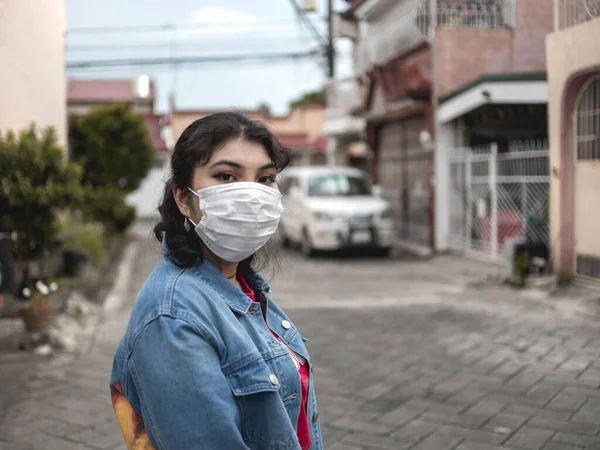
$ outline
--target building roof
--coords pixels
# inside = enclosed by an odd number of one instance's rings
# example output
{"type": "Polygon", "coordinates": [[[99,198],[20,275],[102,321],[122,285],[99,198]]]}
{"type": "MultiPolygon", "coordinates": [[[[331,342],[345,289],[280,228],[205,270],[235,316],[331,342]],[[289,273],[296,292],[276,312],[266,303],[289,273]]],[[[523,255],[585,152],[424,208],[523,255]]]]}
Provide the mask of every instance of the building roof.
{"type": "Polygon", "coordinates": [[[313,141],[309,140],[306,134],[287,134],[277,133],[276,136],[278,140],[284,147],[295,148],[309,148],[313,146],[313,141]]]}
{"type": "MultiPolygon", "coordinates": [[[[79,79],[69,79],[67,82],[67,101],[70,103],[106,103],[132,101],[134,98],[133,86],[134,80],[101,80],[79,79]]],[[[150,100],[154,100],[156,95],[154,81],[150,82],[150,100]]]]}

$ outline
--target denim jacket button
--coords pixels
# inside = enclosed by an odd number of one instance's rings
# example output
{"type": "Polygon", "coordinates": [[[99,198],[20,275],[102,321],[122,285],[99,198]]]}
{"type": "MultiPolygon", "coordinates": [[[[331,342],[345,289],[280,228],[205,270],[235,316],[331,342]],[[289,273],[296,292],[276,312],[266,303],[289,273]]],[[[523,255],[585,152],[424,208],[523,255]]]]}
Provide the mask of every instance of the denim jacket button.
{"type": "Polygon", "coordinates": [[[282,323],[282,327],[287,330],[291,328],[291,323],[287,320],[283,320],[282,323]]]}
{"type": "Polygon", "coordinates": [[[316,423],[318,420],[320,415],[317,411],[313,416],[313,423],[316,423]]]}
{"type": "Polygon", "coordinates": [[[269,378],[271,383],[274,385],[278,385],[279,383],[279,381],[276,375],[272,374],[271,374],[269,378]]]}

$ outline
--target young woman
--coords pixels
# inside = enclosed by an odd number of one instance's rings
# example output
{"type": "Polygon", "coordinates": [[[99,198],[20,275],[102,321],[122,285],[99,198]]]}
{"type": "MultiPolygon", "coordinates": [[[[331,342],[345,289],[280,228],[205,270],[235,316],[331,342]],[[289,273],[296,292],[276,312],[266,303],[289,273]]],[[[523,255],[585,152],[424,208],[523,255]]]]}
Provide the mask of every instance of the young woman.
{"type": "Polygon", "coordinates": [[[171,160],[171,174],[159,211],[162,219],[153,232],[161,243],[164,256],[142,288],[134,305],[128,327],[115,355],[111,380],[113,406],[129,449],[188,450],[319,450],[323,449],[310,360],[302,337],[292,322],[270,297],[268,285],[255,269],[271,262],[272,255],[264,248],[275,232],[283,209],[276,176],[289,163],[289,156],[263,124],[236,113],[218,113],[196,121],[185,130],[177,142],[171,160]]]}

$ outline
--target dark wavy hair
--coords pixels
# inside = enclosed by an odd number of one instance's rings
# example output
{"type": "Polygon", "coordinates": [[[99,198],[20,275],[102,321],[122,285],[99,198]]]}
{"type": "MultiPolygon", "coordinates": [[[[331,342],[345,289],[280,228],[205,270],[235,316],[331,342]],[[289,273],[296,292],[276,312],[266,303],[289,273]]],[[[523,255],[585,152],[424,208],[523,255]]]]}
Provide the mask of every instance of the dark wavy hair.
{"type": "MultiPolygon", "coordinates": [[[[261,145],[267,152],[279,173],[290,163],[289,149],[283,147],[262,122],[254,120],[236,112],[220,112],[197,120],[188,126],[176,142],[170,162],[170,177],[166,183],[163,198],[158,210],[161,218],[154,228],[154,235],[159,242],[165,241],[169,255],[180,267],[189,267],[202,257],[202,248],[200,239],[194,230],[186,231],[184,227],[184,217],[178,207],[173,194],[173,188],[185,189],[191,186],[195,168],[207,164],[214,151],[222,147],[232,140],[241,139],[261,145]]],[[[262,249],[239,264],[239,270],[245,277],[250,267],[261,270],[277,263],[277,249],[272,240],[262,249]]]]}

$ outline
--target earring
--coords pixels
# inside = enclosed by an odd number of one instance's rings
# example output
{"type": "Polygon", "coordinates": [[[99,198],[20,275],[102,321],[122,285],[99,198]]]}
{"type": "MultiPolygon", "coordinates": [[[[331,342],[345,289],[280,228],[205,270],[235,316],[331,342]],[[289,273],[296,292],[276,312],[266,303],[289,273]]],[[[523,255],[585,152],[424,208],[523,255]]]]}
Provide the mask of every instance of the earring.
{"type": "Polygon", "coordinates": [[[184,228],[186,232],[189,232],[191,229],[189,221],[187,217],[185,217],[184,220],[184,228]]]}

